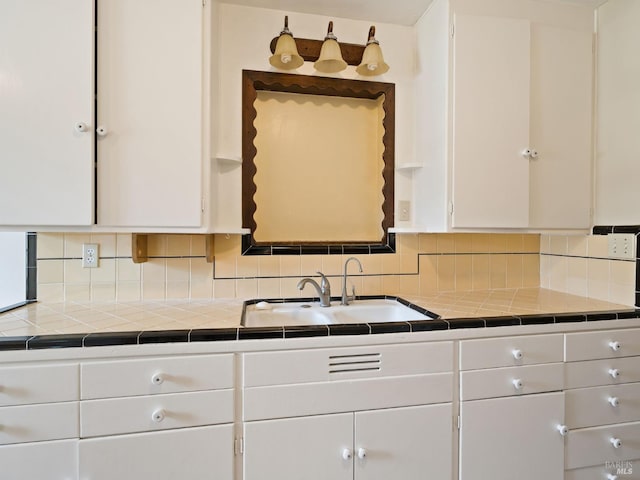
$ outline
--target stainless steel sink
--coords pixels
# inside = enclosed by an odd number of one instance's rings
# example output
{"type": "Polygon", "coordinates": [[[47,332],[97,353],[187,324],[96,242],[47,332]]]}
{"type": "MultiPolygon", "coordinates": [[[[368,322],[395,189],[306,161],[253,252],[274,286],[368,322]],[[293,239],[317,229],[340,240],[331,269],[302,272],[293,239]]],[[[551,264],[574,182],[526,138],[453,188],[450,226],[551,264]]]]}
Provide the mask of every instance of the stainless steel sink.
{"type": "Polygon", "coordinates": [[[408,306],[400,302],[395,298],[360,298],[345,306],[341,305],[339,301],[333,301],[330,307],[321,307],[317,301],[273,301],[247,302],[243,310],[242,325],[246,327],[341,324],[391,322],[418,320],[428,320],[437,318],[438,316],[412,305],[408,306]]]}

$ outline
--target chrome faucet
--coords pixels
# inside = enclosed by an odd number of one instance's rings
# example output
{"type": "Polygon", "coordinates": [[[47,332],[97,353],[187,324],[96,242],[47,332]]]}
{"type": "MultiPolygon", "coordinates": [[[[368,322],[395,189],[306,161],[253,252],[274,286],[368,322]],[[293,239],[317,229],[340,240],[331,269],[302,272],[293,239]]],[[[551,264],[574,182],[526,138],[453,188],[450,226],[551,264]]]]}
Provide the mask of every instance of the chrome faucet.
{"type": "Polygon", "coordinates": [[[316,290],[320,301],[320,307],[331,307],[330,301],[331,297],[330,284],[326,276],[321,272],[317,272],[321,277],[321,281],[320,285],[314,280],[310,278],[304,278],[299,281],[297,285],[298,290],[302,290],[307,284],[311,284],[316,290]]]}
{"type": "Polygon", "coordinates": [[[349,305],[349,301],[355,300],[355,287],[353,287],[352,292],[352,297],[350,298],[347,293],[347,277],[348,279],[347,269],[349,262],[353,260],[358,263],[360,273],[362,273],[363,269],[361,264],[359,260],[355,257],[350,257],[345,261],[344,268],[343,281],[342,290],[341,305],[349,305]]]}

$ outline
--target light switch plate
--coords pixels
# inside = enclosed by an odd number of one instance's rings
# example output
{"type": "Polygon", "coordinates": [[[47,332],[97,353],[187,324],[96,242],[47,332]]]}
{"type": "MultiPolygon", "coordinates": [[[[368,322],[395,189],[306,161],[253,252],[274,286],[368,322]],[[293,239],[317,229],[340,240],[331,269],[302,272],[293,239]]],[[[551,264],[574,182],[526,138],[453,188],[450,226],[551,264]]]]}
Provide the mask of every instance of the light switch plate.
{"type": "Polygon", "coordinates": [[[608,242],[608,255],[610,258],[629,259],[634,259],[636,256],[636,234],[615,234],[607,234],[608,242]]]}
{"type": "Polygon", "coordinates": [[[398,220],[401,221],[410,221],[411,217],[410,213],[411,207],[411,202],[409,201],[399,201],[398,204],[398,220]]]}

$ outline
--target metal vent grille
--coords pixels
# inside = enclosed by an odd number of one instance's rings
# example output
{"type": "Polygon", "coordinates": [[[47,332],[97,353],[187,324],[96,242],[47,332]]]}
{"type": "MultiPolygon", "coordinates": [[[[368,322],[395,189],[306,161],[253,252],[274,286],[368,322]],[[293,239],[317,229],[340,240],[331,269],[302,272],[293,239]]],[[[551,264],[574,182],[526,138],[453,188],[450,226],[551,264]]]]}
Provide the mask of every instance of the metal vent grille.
{"type": "Polygon", "coordinates": [[[382,355],[379,353],[366,353],[368,354],[345,355],[337,355],[329,357],[329,374],[337,374],[351,372],[376,371],[380,371],[382,364],[382,355]]]}

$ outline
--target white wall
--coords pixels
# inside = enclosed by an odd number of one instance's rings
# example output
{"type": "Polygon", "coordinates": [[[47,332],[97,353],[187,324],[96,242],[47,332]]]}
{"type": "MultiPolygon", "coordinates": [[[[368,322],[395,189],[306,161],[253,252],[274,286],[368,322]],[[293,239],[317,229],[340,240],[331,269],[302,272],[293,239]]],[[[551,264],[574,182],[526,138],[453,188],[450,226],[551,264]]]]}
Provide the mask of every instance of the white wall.
{"type": "MultiPolygon", "coordinates": [[[[365,44],[370,22],[224,4],[220,4],[218,15],[218,36],[219,46],[218,71],[219,89],[218,94],[217,151],[212,154],[225,158],[241,158],[241,73],[243,69],[266,71],[277,71],[267,62],[270,55],[269,45],[272,38],[278,35],[282,28],[285,15],[289,15],[289,26],[295,37],[323,40],[329,20],[334,20],[334,30],[339,42],[365,44]]],[[[414,162],[415,155],[414,138],[414,77],[415,49],[414,28],[389,24],[376,23],[376,38],[380,41],[386,61],[391,67],[387,74],[371,78],[358,76],[353,66],[349,66],[345,71],[327,76],[349,79],[360,79],[396,83],[396,165],[414,162]]],[[[218,196],[218,225],[236,225],[241,217],[241,169],[226,166],[219,169],[218,196]]],[[[396,186],[396,199],[410,199],[411,182],[397,175],[396,186]]],[[[291,73],[318,75],[311,62],[306,62],[303,66],[291,73]]]]}
{"type": "Polygon", "coordinates": [[[26,239],[24,233],[0,233],[0,308],[15,304],[25,300],[26,296],[26,239]]]}
{"type": "Polygon", "coordinates": [[[640,224],[640,16],[640,0],[610,0],[598,9],[598,62],[597,85],[597,144],[595,178],[595,224],[603,225],[640,224]]]}

